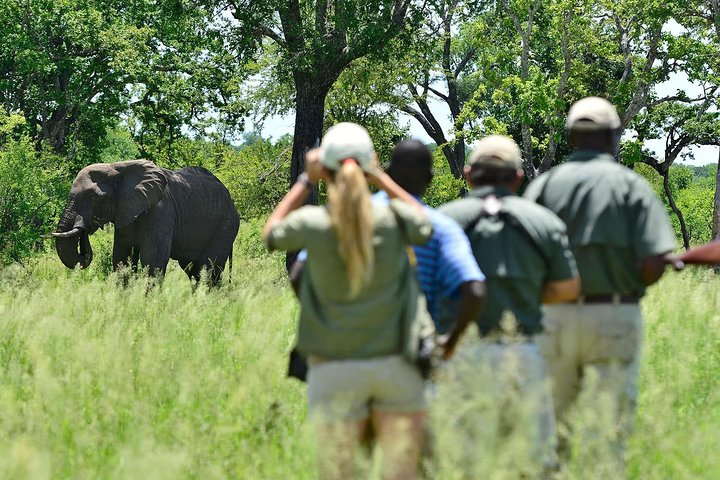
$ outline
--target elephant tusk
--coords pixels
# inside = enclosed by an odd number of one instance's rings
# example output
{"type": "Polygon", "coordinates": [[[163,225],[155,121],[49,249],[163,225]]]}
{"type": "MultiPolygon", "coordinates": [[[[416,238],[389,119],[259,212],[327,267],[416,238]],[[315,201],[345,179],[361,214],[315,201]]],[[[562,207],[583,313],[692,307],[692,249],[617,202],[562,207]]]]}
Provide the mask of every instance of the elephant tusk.
{"type": "Polygon", "coordinates": [[[51,233],[51,236],[55,238],[67,238],[71,237],[76,236],[81,233],[81,228],[77,227],[76,227],[71,230],[66,232],[55,232],[51,233]]]}

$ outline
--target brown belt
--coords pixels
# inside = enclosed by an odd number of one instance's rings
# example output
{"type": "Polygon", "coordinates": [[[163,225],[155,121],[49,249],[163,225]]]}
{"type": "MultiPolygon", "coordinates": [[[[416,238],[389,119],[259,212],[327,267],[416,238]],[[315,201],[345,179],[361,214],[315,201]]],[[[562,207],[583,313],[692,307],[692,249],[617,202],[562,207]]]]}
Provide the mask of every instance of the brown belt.
{"type": "Polygon", "coordinates": [[[638,304],[641,297],[634,295],[606,294],[604,295],[590,295],[580,296],[577,303],[594,304],[614,303],[627,304],[638,304]]]}

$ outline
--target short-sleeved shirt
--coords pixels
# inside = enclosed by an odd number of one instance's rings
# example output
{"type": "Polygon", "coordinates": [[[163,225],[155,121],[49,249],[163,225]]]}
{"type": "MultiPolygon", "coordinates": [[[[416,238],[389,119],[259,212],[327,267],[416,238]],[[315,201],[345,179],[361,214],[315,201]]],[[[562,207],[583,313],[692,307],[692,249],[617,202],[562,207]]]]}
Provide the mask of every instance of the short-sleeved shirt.
{"type": "MultiPolygon", "coordinates": [[[[445,333],[452,325],[453,318],[441,317],[440,298],[455,299],[459,297],[459,287],[464,283],[472,281],[484,281],[485,278],[475,260],[467,237],[461,228],[451,219],[428,206],[423,204],[426,213],[433,227],[433,234],[430,240],[424,245],[418,245],[412,246],[418,263],[416,267],[421,288],[426,297],[428,310],[436,326],[437,333],[445,333]]],[[[373,196],[373,201],[386,205],[390,200],[385,192],[379,192],[373,196]]]]}
{"type": "Polygon", "coordinates": [[[594,151],[577,151],[569,157],[569,161],[540,176],[529,185],[524,197],[552,210],[566,223],[571,246],[577,262],[582,284],[582,294],[589,295],[621,294],[642,296],[646,291],[637,262],[644,258],[668,253],[675,249],[675,236],[664,206],[645,179],[626,167],[616,162],[612,155],[594,151]]]}
{"type": "Polygon", "coordinates": [[[486,186],[473,189],[465,198],[454,201],[441,208],[440,212],[455,220],[468,234],[475,258],[486,278],[487,295],[484,309],[477,322],[481,335],[498,328],[504,312],[512,312],[518,323],[518,329],[524,334],[534,334],[542,331],[542,302],[543,288],[546,283],[567,280],[577,276],[577,271],[562,221],[552,212],[529,201],[514,195],[510,190],[501,187],[486,186]],[[481,215],[490,196],[500,201],[502,214],[492,215],[481,215]]]}
{"type": "Polygon", "coordinates": [[[372,276],[356,298],[351,298],[345,263],[340,255],[335,234],[326,207],[306,206],[294,211],[271,229],[268,238],[269,249],[290,250],[307,249],[308,255],[299,292],[300,312],[297,349],[305,355],[316,355],[331,359],[369,358],[402,353],[402,338],[401,323],[407,304],[400,299],[408,299],[408,275],[412,275],[406,253],[406,244],[425,243],[432,235],[432,227],[428,219],[410,206],[394,199],[390,205],[373,204],[374,230],[374,262],[372,276]]]}

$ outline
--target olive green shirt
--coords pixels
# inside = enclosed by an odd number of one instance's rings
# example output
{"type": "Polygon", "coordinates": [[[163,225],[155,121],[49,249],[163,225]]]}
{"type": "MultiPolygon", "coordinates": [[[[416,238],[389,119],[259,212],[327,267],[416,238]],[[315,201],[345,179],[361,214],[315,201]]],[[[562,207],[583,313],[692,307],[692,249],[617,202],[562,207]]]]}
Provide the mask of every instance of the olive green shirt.
{"type": "Polygon", "coordinates": [[[548,210],[513,194],[510,190],[499,187],[485,186],[472,190],[465,198],[454,201],[440,208],[440,212],[454,219],[468,234],[474,255],[486,278],[487,293],[484,310],[477,322],[482,335],[498,327],[504,312],[508,311],[514,314],[521,332],[527,334],[533,334],[541,331],[543,287],[546,283],[571,279],[577,276],[576,266],[568,244],[564,225],[557,216],[548,210]],[[500,200],[502,215],[481,215],[489,195],[500,200]],[[511,220],[517,222],[520,226],[512,224],[511,220]]]}
{"type": "Polygon", "coordinates": [[[424,244],[433,232],[429,220],[416,210],[402,201],[394,200],[388,205],[373,205],[375,226],[373,239],[374,251],[374,267],[368,283],[355,298],[350,298],[345,262],[340,256],[336,238],[326,207],[306,206],[294,211],[271,229],[268,239],[269,249],[292,250],[306,249],[308,254],[299,291],[300,307],[297,347],[303,355],[315,355],[332,359],[368,358],[403,353],[401,323],[409,301],[417,302],[417,298],[409,299],[409,275],[415,274],[409,265],[406,250],[407,244],[424,244]]]}
{"type": "Polygon", "coordinates": [[[524,196],[552,210],[566,223],[571,246],[577,262],[582,284],[582,293],[586,295],[603,295],[615,293],[642,296],[646,289],[642,281],[638,261],[644,258],[668,253],[675,249],[675,236],[664,206],[645,179],[626,167],[616,162],[612,155],[594,151],[578,151],[570,156],[569,161],[540,176],[529,185],[524,196]]]}

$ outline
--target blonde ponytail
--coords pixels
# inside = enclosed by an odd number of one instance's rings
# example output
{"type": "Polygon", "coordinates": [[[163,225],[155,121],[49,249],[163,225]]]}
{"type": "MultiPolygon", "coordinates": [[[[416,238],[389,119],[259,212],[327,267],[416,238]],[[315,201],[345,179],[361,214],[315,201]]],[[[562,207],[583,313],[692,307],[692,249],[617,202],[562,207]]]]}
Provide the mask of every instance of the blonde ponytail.
{"type": "Polygon", "coordinates": [[[374,259],[374,252],[372,242],[374,227],[374,223],[371,200],[364,174],[359,165],[353,161],[345,161],[335,175],[334,181],[328,183],[328,204],[331,223],[337,239],[340,256],[345,262],[346,266],[351,298],[356,297],[369,280],[372,274],[374,259]]]}

